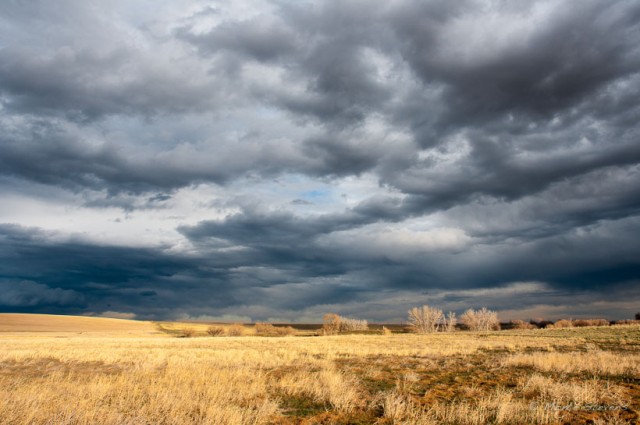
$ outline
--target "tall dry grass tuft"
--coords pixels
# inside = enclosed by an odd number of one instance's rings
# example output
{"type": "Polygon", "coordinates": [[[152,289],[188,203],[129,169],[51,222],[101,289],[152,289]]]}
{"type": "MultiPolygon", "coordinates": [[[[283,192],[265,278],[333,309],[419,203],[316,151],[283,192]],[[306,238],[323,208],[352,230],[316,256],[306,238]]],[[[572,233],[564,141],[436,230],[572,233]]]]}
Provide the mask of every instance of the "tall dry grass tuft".
{"type": "Polygon", "coordinates": [[[525,401],[515,399],[513,393],[503,388],[499,388],[487,396],[481,397],[473,402],[466,401],[436,402],[426,407],[421,407],[411,400],[409,396],[402,394],[396,390],[386,394],[382,402],[384,417],[388,419],[394,424],[422,424],[426,425],[439,424],[482,425],[489,423],[498,424],[557,424],[561,413],[525,401]]]}
{"type": "Polygon", "coordinates": [[[619,388],[594,378],[575,382],[560,382],[548,377],[538,374],[534,374],[524,378],[520,378],[519,387],[521,393],[535,400],[539,403],[552,403],[564,405],[568,405],[572,403],[578,405],[621,405],[622,392],[619,388]]]}
{"type": "Polygon", "coordinates": [[[357,381],[354,376],[349,376],[339,371],[330,363],[324,363],[319,371],[308,372],[304,374],[294,373],[289,373],[281,376],[273,382],[273,386],[285,394],[292,396],[307,396],[312,398],[317,402],[323,403],[328,403],[339,411],[346,412],[352,412],[355,408],[363,406],[363,401],[361,392],[357,381]]]}

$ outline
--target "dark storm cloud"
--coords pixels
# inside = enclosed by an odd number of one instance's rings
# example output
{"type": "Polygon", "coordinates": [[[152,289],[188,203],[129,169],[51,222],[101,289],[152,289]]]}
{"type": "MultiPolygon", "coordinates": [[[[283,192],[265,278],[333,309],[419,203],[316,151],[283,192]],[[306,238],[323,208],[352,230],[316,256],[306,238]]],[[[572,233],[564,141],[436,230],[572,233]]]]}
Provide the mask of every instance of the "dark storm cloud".
{"type": "MultiPolygon", "coordinates": [[[[454,19],[463,19],[469,11],[456,6],[457,11],[429,20],[431,25],[424,25],[424,16],[433,17],[430,7],[422,14],[410,9],[401,11],[394,20],[395,27],[404,41],[403,56],[425,84],[440,82],[445,85],[445,97],[448,108],[443,121],[455,128],[462,123],[486,125],[486,119],[494,119],[504,113],[523,114],[531,118],[548,119],[558,111],[579,103],[613,80],[637,73],[640,56],[636,46],[640,12],[640,7],[632,2],[617,2],[587,1],[578,10],[568,4],[560,5],[523,40],[515,40],[512,44],[500,45],[497,33],[487,39],[487,45],[473,45],[475,51],[448,45],[462,40],[447,41],[437,32],[454,19]],[[457,51],[469,57],[456,56],[457,51]]],[[[513,10],[506,9],[506,17],[517,20],[531,13],[537,5],[521,3],[513,10]]],[[[469,28],[472,33],[478,28],[469,28]]]]}
{"type": "MultiPolygon", "coordinates": [[[[544,2],[511,4],[467,2],[399,2],[372,10],[367,2],[326,2],[314,5],[276,5],[273,11],[247,19],[224,18],[208,30],[196,29],[199,12],[170,32],[182,46],[165,35],[163,39],[139,24],[130,30],[159,49],[158,53],[118,33],[108,19],[99,18],[87,7],[68,8],[69,15],[46,5],[47,13],[34,14],[32,6],[15,4],[3,6],[6,17],[39,24],[33,35],[6,20],[4,29],[21,43],[0,49],[0,89],[5,110],[38,116],[44,125],[57,126],[51,115],[73,120],[94,120],[113,115],[139,116],[154,120],[191,113],[203,113],[254,104],[286,112],[304,135],[292,140],[286,156],[263,155],[232,165],[213,162],[209,168],[181,167],[163,160],[147,165],[106,143],[104,149],[72,156],[92,135],[79,131],[79,142],[53,142],[56,149],[68,151],[62,168],[54,155],[50,165],[12,149],[5,155],[14,166],[3,166],[3,170],[27,170],[23,177],[52,182],[75,181],[80,186],[101,182],[113,191],[183,187],[201,181],[224,183],[249,173],[268,174],[299,172],[315,176],[340,176],[374,171],[381,181],[407,193],[420,194],[431,209],[446,208],[476,195],[513,198],[540,190],[553,182],[603,166],[637,162],[635,125],[637,84],[631,84],[640,60],[637,39],[640,8],[632,2],[587,1],[577,10],[571,6],[544,2]],[[468,137],[472,150],[445,170],[435,170],[434,164],[417,160],[415,146],[392,159],[381,150],[388,132],[409,131],[414,143],[425,148],[449,149],[451,137],[468,137]],[[618,127],[598,121],[603,131],[590,140],[601,147],[576,165],[569,162],[573,152],[558,156],[553,152],[535,164],[518,164],[517,157],[538,151],[532,139],[553,140],[554,146],[571,146],[588,135],[584,128],[602,117],[611,118],[611,107],[629,115],[618,127]],[[367,135],[367,143],[355,143],[353,130],[379,119],[384,128],[367,135]],[[257,80],[246,68],[257,62],[278,77],[257,80]],[[306,117],[313,117],[320,130],[308,131],[306,117]],[[190,43],[198,49],[201,59],[182,49],[190,43]],[[613,137],[628,141],[608,152],[613,137]],[[484,31],[484,20],[495,22],[496,31],[484,31]]],[[[22,147],[33,152],[52,144],[47,140],[59,136],[34,134],[22,147]]],[[[247,153],[241,142],[211,145],[214,151],[247,153]]],[[[174,142],[195,147],[201,136],[190,134],[185,141],[178,135],[174,142]]],[[[194,149],[183,155],[183,161],[196,160],[201,151],[194,149]]],[[[149,155],[165,154],[176,145],[149,151],[149,155]]],[[[203,14],[217,16],[221,10],[213,8],[203,14]]]]}
{"type": "Polygon", "coordinates": [[[262,252],[258,250],[240,250],[230,253],[219,250],[206,251],[199,255],[170,254],[162,249],[103,246],[88,242],[68,240],[58,241],[48,232],[3,224],[0,228],[0,261],[0,287],[4,288],[0,300],[0,310],[69,313],[113,311],[135,311],[139,318],[157,318],[175,316],[176,312],[233,308],[261,303],[271,287],[281,284],[293,284],[309,288],[302,294],[282,294],[272,301],[289,309],[301,309],[311,302],[320,304],[353,298],[347,293],[365,290],[342,282],[317,285],[298,283],[314,276],[328,276],[347,272],[335,259],[333,266],[324,260],[315,265],[310,252],[295,254],[283,244],[272,243],[273,249],[262,252]]]}
{"type": "MultiPolygon", "coordinates": [[[[56,189],[49,197],[71,190],[86,208],[148,212],[182,205],[182,212],[205,204],[229,210],[172,222],[183,239],[173,247],[133,248],[55,238],[43,231],[5,225],[1,226],[0,307],[34,311],[136,312],[141,317],[218,312],[264,318],[283,310],[319,312],[322,307],[378,302],[395,290],[405,293],[498,290],[522,282],[541,282],[547,294],[578,294],[592,301],[613,287],[619,300],[625,287],[639,284],[638,242],[640,205],[640,5],[633,1],[535,2],[469,1],[388,2],[331,1],[282,3],[177,7],[161,2],[143,13],[124,2],[109,5],[87,2],[4,3],[0,13],[0,191],[13,195],[30,186],[25,196],[41,199],[33,182],[56,189]],[[200,185],[215,189],[214,199],[190,199],[179,191],[200,185]],[[308,199],[302,194],[316,184],[333,192],[324,199],[308,199]]],[[[506,291],[505,297],[513,301],[520,295],[506,291]]]]}
{"type": "Polygon", "coordinates": [[[57,306],[69,308],[75,308],[83,306],[84,296],[80,293],[73,290],[67,290],[59,288],[51,288],[45,285],[36,283],[31,281],[14,281],[0,280],[0,287],[2,290],[0,293],[0,308],[25,308],[30,309],[36,307],[44,307],[49,308],[53,306],[57,306]]]}
{"type": "Polygon", "coordinates": [[[584,3],[580,9],[551,3],[503,5],[455,2],[401,3],[366,14],[369,4],[355,2],[336,4],[328,1],[314,8],[281,6],[278,24],[249,21],[228,21],[204,34],[194,35],[182,28],[179,36],[198,45],[203,56],[232,54],[281,67],[291,82],[300,82],[305,89],[303,94],[292,95],[285,86],[269,88],[267,100],[297,115],[314,115],[323,125],[338,128],[359,123],[373,112],[387,118],[389,125],[409,126],[417,143],[425,147],[449,145],[447,135],[469,133],[470,155],[446,170],[434,170],[433,164],[417,162],[411,171],[416,171],[415,183],[407,183],[400,170],[350,151],[348,138],[329,143],[314,143],[309,155],[329,153],[327,174],[357,173],[380,166],[382,180],[410,193],[421,191],[430,209],[447,208],[478,194],[511,198],[538,191],[555,182],[605,166],[632,164],[638,161],[636,126],[630,120],[625,127],[605,127],[604,134],[590,134],[584,128],[606,110],[605,104],[629,113],[630,100],[637,97],[637,90],[620,90],[619,84],[627,86],[639,68],[640,54],[637,43],[640,8],[632,2],[591,2],[584,3]],[[534,164],[519,164],[518,157],[539,151],[536,145],[571,146],[585,136],[600,146],[592,152],[551,153],[534,164]],[[495,18],[510,31],[514,21],[522,21],[523,27],[512,43],[506,43],[499,31],[487,34],[482,20],[495,18]],[[364,53],[368,49],[391,63],[389,72],[401,75],[406,66],[418,80],[376,79],[384,70],[364,53]],[[256,49],[253,31],[258,31],[274,50],[256,49]],[[627,141],[609,152],[612,138],[627,141]],[[525,24],[527,18],[536,23],[536,13],[542,15],[537,24],[525,24]],[[548,13],[536,11],[537,6],[550,8],[548,13]],[[284,32],[297,35],[285,42],[284,32]],[[472,37],[487,38],[483,44],[472,37]],[[233,46],[219,38],[234,40],[233,46]]]}
{"type": "Polygon", "coordinates": [[[555,235],[527,238],[524,233],[520,239],[513,237],[492,241],[492,236],[476,240],[478,246],[438,246],[438,249],[406,248],[395,245],[393,240],[385,241],[385,229],[378,231],[380,238],[368,239],[351,231],[354,227],[368,224],[367,218],[360,216],[324,216],[313,219],[300,220],[289,214],[245,211],[222,220],[203,222],[196,226],[181,228],[182,232],[193,241],[205,247],[208,241],[217,241],[217,246],[243,248],[248,251],[239,250],[238,263],[250,261],[257,265],[285,269],[298,276],[339,275],[347,282],[352,281],[351,272],[359,272],[358,285],[364,290],[389,288],[458,288],[499,286],[510,282],[527,281],[545,281],[554,287],[575,288],[585,287],[605,289],[608,285],[634,281],[640,276],[640,261],[631,254],[640,248],[638,242],[631,236],[639,230],[640,223],[637,217],[585,226],[576,231],[569,226],[555,235]],[[248,252],[247,260],[239,259],[248,252]]]}
{"type": "Polygon", "coordinates": [[[0,280],[6,291],[0,302],[3,311],[12,311],[17,308],[33,311],[50,311],[76,313],[89,309],[99,309],[108,310],[135,305],[152,314],[162,311],[167,306],[144,300],[144,291],[155,291],[170,295],[163,300],[167,305],[175,294],[175,286],[189,287],[189,276],[197,275],[198,268],[193,259],[167,256],[160,251],[122,247],[96,246],[88,243],[68,241],[64,242],[52,241],[48,233],[35,229],[28,229],[3,224],[0,228],[0,255],[1,259],[0,280]],[[185,273],[185,280],[173,277],[185,273]]]}
{"type": "Polygon", "coordinates": [[[235,68],[252,60],[282,67],[286,71],[288,82],[304,87],[304,93],[293,93],[284,87],[255,86],[252,91],[261,98],[296,115],[313,117],[324,125],[340,127],[362,121],[368,113],[377,109],[378,105],[390,97],[389,88],[375,81],[377,70],[364,56],[364,48],[384,42],[381,38],[386,30],[383,22],[377,22],[378,15],[365,3],[352,2],[342,3],[328,2],[316,8],[305,5],[280,5],[276,18],[260,17],[249,20],[226,21],[206,33],[194,34],[189,27],[180,28],[176,33],[178,37],[197,46],[201,54],[206,57],[216,57],[226,67],[235,68]]]}

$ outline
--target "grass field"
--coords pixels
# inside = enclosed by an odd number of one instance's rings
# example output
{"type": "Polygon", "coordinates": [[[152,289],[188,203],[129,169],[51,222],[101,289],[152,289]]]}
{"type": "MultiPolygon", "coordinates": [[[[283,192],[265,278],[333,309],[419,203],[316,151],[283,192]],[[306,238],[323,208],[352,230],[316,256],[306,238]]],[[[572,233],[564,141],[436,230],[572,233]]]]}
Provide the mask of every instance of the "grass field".
{"type": "Polygon", "coordinates": [[[17,318],[0,315],[0,424],[368,424],[480,424],[489,423],[522,424],[637,423],[640,419],[640,325],[585,328],[528,330],[481,333],[462,332],[422,335],[413,334],[267,337],[253,336],[251,327],[243,337],[206,337],[204,324],[124,322],[113,319],[57,318],[70,321],[65,328],[38,327],[35,317],[22,329],[14,323],[17,318]],[[181,327],[196,327],[195,338],[179,338],[181,327]],[[121,327],[112,329],[105,321],[121,327]]]}

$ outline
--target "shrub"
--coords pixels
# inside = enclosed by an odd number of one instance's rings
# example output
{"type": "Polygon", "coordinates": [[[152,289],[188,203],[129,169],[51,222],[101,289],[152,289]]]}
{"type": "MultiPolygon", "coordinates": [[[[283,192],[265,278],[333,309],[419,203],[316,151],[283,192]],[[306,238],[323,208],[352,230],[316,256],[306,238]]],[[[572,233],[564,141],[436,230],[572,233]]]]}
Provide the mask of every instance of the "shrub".
{"type": "Polygon", "coordinates": [[[444,316],[442,310],[425,305],[421,307],[414,307],[408,311],[408,320],[410,325],[414,332],[421,333],[429,333],[436,332],[440,323],[444,316]]]}
{"type": "Polygon", "coordinates": [[[296,329],[290,326],[285,326],[287,327],[282,327],[276,328],[279,330],[280,334],[281,335],[285,336],[294,335],[297,333],[296,329]]]}
{"type": "Polygon", "coordinates": [[[344,317],[334,313],[328,313],[324,315],[323,320],[322,335],[334,335],[342,332],[363,331],[368,330],[368,323],[366,320],[362,320],[344,317]]]}
{"type": "Polygon", "coordinates": [[[340,316],[334,313],[326,313],[323,318],[323,322],[322,333],[325,335],[334,335],[340,332],[341,324],[341,320],[340,316]]]}
{"type": "Polygon", "coordinates": [[[257,334],[263,336],[284,336],[293,335],[296,333],[295,329],[290,326],[282,327],[277,327],[269,323],[256,323],[255,328],[257,334]]]}
{"type": "Polygon", "coordinates": [[[211,326],[206,330],[207,334],[213,337],[220,336],[224,335],[225,332],[223,327],[217,326],[211,326]]]}
{"type": "Polygon", "coordinates": [[[238,323],[230,325],[227,329],[227,335],[230,336],[240,336],[244,335],[245,331],[245,329],[243,325],[238,323]]]}
{"type": "Polygon", "coordinates": [[[340,322],[340,332],[364,331],[368,330],[368,324],[367,320],[363,320],[344,317],[339,316],[340,322]]]}
{"type": "Polygon", "coordinates": [[[184,338],[189,338],[194,336],[195,334],[195,330],[192,328],[185,328],[181,330],[180,336],[184,338]]]}
{"type": "Polygon", "coordinates": [[[640,320],[636,320],[626,319],[624,320],[618,320],[613,323],[613,325],[640,325],[640,320]]]}
{"type": "Polygon", "coordinates": [[[517,320],[511,320],[510,324],[513,329],[537,329],[537,326],[531,323],[515,319],[517,320]]]}
{"type": "Polygon", "coordinates": [[[600,326],[609,326],[610,324],[608,320],[604,319],[581,319],[577,320],[574,320],[572,324],[576,327],[600,326]]]}
{"type": "Polygon", "coordinates": [[[392,330],[384,326],[382,328],[382,335],[383,335],[387,336],[392,334],[393,333],[392,330]]]}
{"type": "Polygon", "coordinates": [[[489,310],[484,307],[481,310],[475,310],[469,309],[461,316],[461,321],[469,330],[480,331],[499,330],[500,328],[497,312],[489,310]]]}
{"type": "Polygon", "coordinates": [[[573,327],[573,324],[571,320],[564,319],[560,319],[562,320],[559,320],[554,323],[554,328],[568,328],[573,327]]]}
{"type": "Polygon", "coordinates": [[[640,320],[640,312],[639,312],[635,314],[635,320],[640,320]]]}

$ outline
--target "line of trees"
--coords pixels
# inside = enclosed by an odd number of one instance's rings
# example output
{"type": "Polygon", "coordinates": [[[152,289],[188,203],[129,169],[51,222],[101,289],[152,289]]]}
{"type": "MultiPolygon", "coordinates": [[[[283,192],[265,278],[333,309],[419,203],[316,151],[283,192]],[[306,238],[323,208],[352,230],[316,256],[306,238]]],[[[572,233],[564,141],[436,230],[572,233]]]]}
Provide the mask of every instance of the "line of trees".
{"type": "MultiPolygon", "coordinates": [[[[417,333],[452,332],[455,330],[458,323],[458,318],[455,312],[448,312],[446,315],[441,309],[426,305],[419,307],[414,307],[408,311],[408,322],[411,329],[417,333]]],[[[467,329],[475,331],[481,331],[500,330],[500,325],[497,313],[484,307],[478,310],[469,309],[460,317],[459,322],[467,329]]],[[[335,335],[341,333],[357,331],[364,331],[368,330],[368,321],[345,317],[334,313],[326,313],[323,318],[322,334],[327,335],[335,335]]]]}
{"type": "MultiPolygon", "coordinates": [[[[417,333],[431,333],[440,331],[451,332],[455,330],[458,321],[455,312],[449,312],[446,316],[441,309],[426,305],[419,307],[414,307],[408,311],[408,319],[410,327],[417,333]]],[[[496,312],[483,307],[478,310],[468,309],[460,318],[460,323],[470,330],[479,331],[500,330],[500,323],[496,312]]]]}

